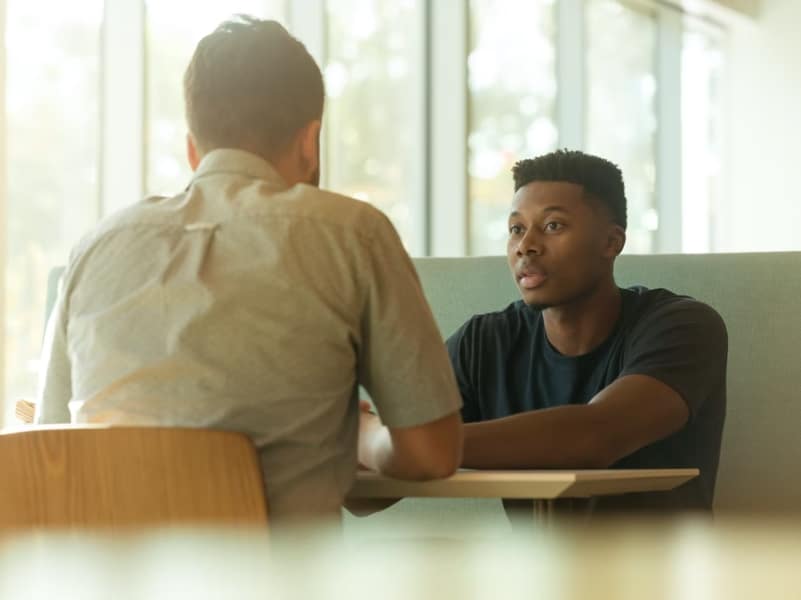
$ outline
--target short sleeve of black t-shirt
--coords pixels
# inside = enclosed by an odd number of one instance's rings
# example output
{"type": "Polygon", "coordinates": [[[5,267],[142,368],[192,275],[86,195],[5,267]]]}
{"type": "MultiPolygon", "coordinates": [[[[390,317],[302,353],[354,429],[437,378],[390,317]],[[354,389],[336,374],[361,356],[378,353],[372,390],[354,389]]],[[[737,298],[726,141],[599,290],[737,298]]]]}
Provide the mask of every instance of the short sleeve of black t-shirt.
{"type": "Polygon", "coordinates": [[[689,297],[676,295],[666,290],[636,287],[621,290],[622,300],[621,314],[608,339],[586,355],[575,357],[562,356],[547,340],[540,312],[519,301],[498,312],[474,316],[448,339],[447,346],[464,403],[462,412],[465,422],[483,421],[528,411],[571,404],[586,404],[599,392],[620,377],[637,374],[652,377],[675,389],[688,405],[690,413],[688,424],[676,434],[641,449],[613,466],[619,468],[700,468],[702,475],[689,489],[661,495],[636,494],[640,499],[695,508],[711,508],[726,403],[725,384],[728,340],[724,323],[714,309],[689,297]]]}
{"type": "Polygon", "coordinates": [[[696,418],[707,400],[714,397],[715,388],[720,384],[720,374],[725,373],[728,343],[726,328],[720,316],[709,306],[686,297],[669,295],[655,302],[629,326],[626,336],[626,354],[623,367],[619,377],[636,374],[650,376],[673,388],[687,403],[692,419],[696,418]]]}

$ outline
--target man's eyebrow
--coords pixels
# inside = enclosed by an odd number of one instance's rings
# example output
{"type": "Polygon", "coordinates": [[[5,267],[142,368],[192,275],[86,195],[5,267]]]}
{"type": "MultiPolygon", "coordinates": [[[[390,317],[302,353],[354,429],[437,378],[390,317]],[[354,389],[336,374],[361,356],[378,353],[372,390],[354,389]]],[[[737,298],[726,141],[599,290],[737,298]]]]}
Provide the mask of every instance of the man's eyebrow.
{"type": "MultiPolygon", "coordinates": [[[[569,214],[570,210],[562,206],[552,205],[554,206],[549,206],[543,209],[542,212],[545,213],[560,212],[569,214]]],[[[509,218],[519,217],[523,215],[519,211],[515,210],[509,214],[509,218]]]]}

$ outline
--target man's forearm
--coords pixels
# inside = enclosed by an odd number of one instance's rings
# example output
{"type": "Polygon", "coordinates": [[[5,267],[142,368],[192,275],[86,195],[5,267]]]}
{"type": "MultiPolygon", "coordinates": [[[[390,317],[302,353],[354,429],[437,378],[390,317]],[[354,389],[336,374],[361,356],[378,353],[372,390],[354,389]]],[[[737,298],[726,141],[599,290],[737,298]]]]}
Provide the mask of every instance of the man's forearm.
{"type": "Polygon", "coordinates": [[[406,453],[398,451],[393,442],[391,433],[387,428],[382,426],[364,434],[360,444],[360,462],[366,467],[389,477],[407,480],[425,480],[441,477],[448,474],[439,472],[434,462],[415,460],[406,453]]]}
{"type": "Polygon", "coordinates": [[[559,407],[528,412],[483,422],[466,424],[464,428],[464,446],[462,466],[468,468],[490,469],[583,468],[604,468],[614,462],[613,451],[599,433],[601,429],[597,414],[590,405],[559,407]]]}
{"type": "Polygon", "coordinates": [[[450,476],[460,463],[463,441],[462,430],[462,422],[458,412],[418,426],[390,429],[382,425],[378,417],[362,410],[360,414],[360,425],[358,447],[359,461],[363,466],[391,477],[410,480],[425,480],[450,476]]]}

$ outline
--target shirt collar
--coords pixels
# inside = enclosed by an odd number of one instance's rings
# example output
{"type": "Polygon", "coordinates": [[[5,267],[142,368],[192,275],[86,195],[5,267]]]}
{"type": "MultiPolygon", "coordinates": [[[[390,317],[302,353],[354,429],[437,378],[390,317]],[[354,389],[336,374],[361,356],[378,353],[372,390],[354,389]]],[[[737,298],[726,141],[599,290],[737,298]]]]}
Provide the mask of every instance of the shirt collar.
{"type": "Polygon", "coordinates": [[[286,183],[273,166],[260,156],[244,150],[223,148],[213,150],[206,154],[202,159],[192,178],[191,184],[203,177],[215,174],[237,174],[265,180],[279,185],[283,188],[287,187],[286,183]]]}

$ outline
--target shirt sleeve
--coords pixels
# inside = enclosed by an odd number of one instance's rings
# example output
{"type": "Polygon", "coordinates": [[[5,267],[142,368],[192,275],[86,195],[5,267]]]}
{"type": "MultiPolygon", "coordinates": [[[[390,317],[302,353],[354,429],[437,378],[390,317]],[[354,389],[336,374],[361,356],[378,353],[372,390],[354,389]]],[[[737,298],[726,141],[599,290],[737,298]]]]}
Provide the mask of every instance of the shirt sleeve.
{"type": "Polygon", "coordinates": [[[423,292],[416,272],[394,228],[385,216],[377,215],[377,226],[368,246],[364,271],[366,294],[362,320],[362,337],[359,352],[359,382],[368,392],[384,424],[390,427],[410,427],[433,421],[458,411],[461,406],[461,400],[445,346],[423,292]]]}
{"type": "Polygon", "coordinates": [[[463,403],[462,416],[464,422],[476,422],[481,420],[480,411],[477,399],[477,394],[470,375],[475,372],[473,359],[475,350],[474,345],[475,317],[464,324],[453,334],[448,338],[446,345],[463,403]]]}
{"type": "Polygon", "coordinates": [[[655,309],[637,323],[630,335],[622,376],[637,374],[653,377],[675,390],[687,403],[692,419],[696,417],[706,400],[725,379],[728,344],[727,330],[722,319],[714,309],[700,302],[687,298],[682,298],[674,302],[667,303],[655,309]]]}
{"type": "Polygon", "coordinates": [[[60,292],[51,314],[46,328],[42,351],[39,387],[34,422],[38,424],[65,423],[70,423],[69,402],[72,396],[71,375],[71,367],[68,354],[66,334],[67,316],[64,294],[60,292]]]}

